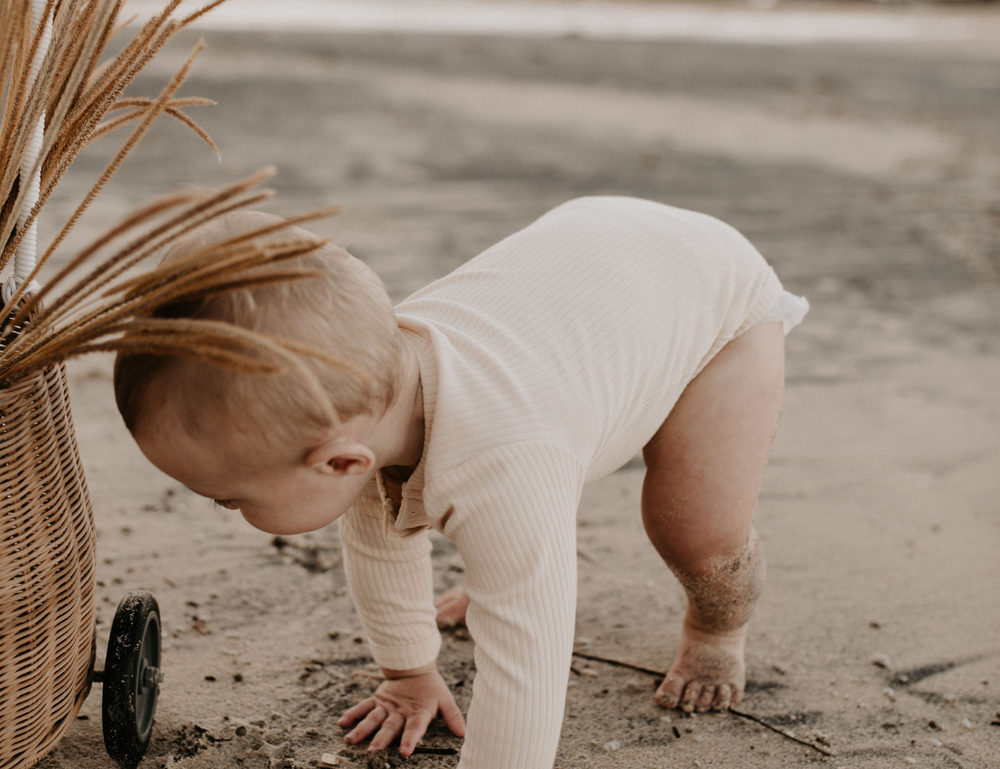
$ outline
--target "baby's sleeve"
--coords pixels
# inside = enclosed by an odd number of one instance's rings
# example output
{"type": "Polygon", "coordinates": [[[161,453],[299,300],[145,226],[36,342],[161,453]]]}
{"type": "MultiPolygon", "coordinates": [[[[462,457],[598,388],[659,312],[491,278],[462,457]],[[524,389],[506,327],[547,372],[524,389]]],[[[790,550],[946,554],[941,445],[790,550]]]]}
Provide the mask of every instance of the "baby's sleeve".
{"type": "Polygon", "coordinates": [[[460,769],[552,769],[561,728],[574,636],[576,589],[576,514],[583,483],[583,465],[566,450],[543,442],[500,447],[470,459],[448,474],[446,484],[454,511],[443,532],[457,544],[465,563],[465,587],[471,600],[466,622],[475,641],[476,675],[460,769]]]}
{"type": "Polygon", "coordinates": [[[426,531],[404,538],[385,537],[380,497],[373,481],[356,503],[341,519],[341,537],[349,589],[360,614],[374,659],[383,669],[408,670],[428,664],[436,659],[441,642],[435,619],[431,562],[431,545],[426,531]]]}

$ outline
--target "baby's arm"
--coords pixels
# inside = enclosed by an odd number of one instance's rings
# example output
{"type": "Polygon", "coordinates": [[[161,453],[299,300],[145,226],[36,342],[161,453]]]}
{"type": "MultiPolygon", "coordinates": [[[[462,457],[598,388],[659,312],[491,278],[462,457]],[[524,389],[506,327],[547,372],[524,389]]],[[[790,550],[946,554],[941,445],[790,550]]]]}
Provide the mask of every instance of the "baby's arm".
{"type": "Polygon", "coordinates": [[[345,712],[339,722],[342,727],[363,719],[347,736],[347,741],[354,744],[375,733],[370,749],[385,748],[401,734],[400,754],[410,756],[432,719],[440,712],[451,730],[461,737],[464,733],[464,723],[460,712],[437,668],[435,660],[440,646],[440,638],[434,619],[433,596],[429,541],[425,532],[406,538],[385,538],[379,498],[369,490],[342,519],[341,530],[348,582],[368,635],[373,654],[387,680],[379,686],[374,695],[345,712]]]}
{"type": "Polygon", "coordinates": [[[576,514],[584,470],[566,451],[543,443],[501,447],[472,459],[450,473],[447,482],[456,510],[444,532],[457,543],[466,565],[465,585],[471,600],[466,622],[475,641],[476,675],[460,769],[550,769],[554,761],[561,728],[574,635],[576,588],[576,514]]]}
{"type": "MultiPolygon", "coordinates": [[[[573,642],[576,588],[576,511],[582,486],[583,466],[564,450],[544,444],[505,446],[472,458],[434,485],[435,492],[455,508],[443,532],[457,544],[466,564],[466,586],[472,601],[466,620],[475,641],[476,675],[465,743],[462,750],[460,769],[552,769],[560,732],[573,642]]],[[[460,716],[436,669],[419,670],[430,663],[411,652],[422,648],[422,628],[427,627],[439,644],[431,592],[429,549],[417,550],[416,539],[385,542],[378,517],[352,513],[343,520],[342,528],[349,579],[372,642],[373,652],[389,678],[400,672],[406,677],[381,684],[374,696],[345,713],[341,726],[365,717],[347,737],[354,743],[375,732],[372,747],[384,747],[403,732],[402,752],[410,750],[438,710],[455,733],[461,735],[460,716]],[[385,659],[412,659],[411,664],[394,669],[385,659]],[[401,639],[398,646],[385,642],[395,634],[401,639]],[[393,548],[391,564],[385,554],[385,546],[393,548]],[[403,627],[395,627],[392,616],[400,617],[403,627]],[[372,584],[385,585],[373,595],[372,584]]]]}

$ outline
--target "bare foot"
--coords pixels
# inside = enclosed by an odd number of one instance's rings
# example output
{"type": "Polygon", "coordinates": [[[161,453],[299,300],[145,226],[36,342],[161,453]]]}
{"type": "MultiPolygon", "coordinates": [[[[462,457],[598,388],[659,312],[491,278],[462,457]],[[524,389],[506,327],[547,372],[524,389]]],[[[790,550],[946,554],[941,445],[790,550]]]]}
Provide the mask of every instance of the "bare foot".
{"type": "Polygon", "coordinates": [[[465,624],[466,614],[470,600],[463,586],[459,585],[446,590],[434,604],[438,611],[436,620],[439,627],[446,628],[465,624]]]}
{"type": "Polygon", "coordinates": [[[742,701],[745,683],[745,667],[744,654],[746,626],[734,631],[713,634],[692,627],[685,623],[676,657],[666,677],[657,690],[655,697],[660,705],[667,708],[679,707],[686,712],[716,710],[724,710],[742,701]]]}

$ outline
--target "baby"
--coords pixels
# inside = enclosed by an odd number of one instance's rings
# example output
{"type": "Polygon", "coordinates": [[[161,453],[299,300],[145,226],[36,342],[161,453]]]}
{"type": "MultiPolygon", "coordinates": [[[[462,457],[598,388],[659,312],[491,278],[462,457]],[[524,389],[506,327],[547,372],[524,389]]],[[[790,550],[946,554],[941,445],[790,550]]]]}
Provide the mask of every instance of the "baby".
{"type": "MultiPolygon", "coordinates": [[[[662,706],[701,712],[739,703],[745,682],[744,647],[748,621],[764,580],[764,559],[753,525],[754,508],[783,397],[783,333],[800,321],[809,305],[787,293],[759,253],[734,229],[710,217],[646,201],[624,198],[584,198],[564,204],[393,308],[382,284],[367,267],[340,249],[328,245],[301,261],[323,277],[215,295],[182,310],[191,317],[221,320],[321,347],[353,363],[353,371],[311,363],[337,413],[334,419],[293,376],[254,377],[188,359],[120,355],[115,370],[116,395],[123,418],[145,455],[162,471],[268,532],[285,535],[313,530],[340,519],[347,578],[373,653],[386,678],[372,696],[348,710],[339,721],[352,745],[370,737],[373,750],[400,739],[400,753],[409,756],[437,713],[463,742],[461,768],[548,769],[556,756],[573,645],[577,577],[575,519],[583,484],[611,473],[641,451],[647,467],[640,506],[648,537],[689,596],[676,656],[655,697],[662,706]],[[446,619],[465,619],[475,642],[476,675],[467,726],[435,664],[440,644],[433,594],[428,527],[454,541],[466,564],[464,591],[453,592],[441,611],[446,619]]],[[[272,222],[265,214],[229,214],[175,247],[170,259],[272,222]]]]}

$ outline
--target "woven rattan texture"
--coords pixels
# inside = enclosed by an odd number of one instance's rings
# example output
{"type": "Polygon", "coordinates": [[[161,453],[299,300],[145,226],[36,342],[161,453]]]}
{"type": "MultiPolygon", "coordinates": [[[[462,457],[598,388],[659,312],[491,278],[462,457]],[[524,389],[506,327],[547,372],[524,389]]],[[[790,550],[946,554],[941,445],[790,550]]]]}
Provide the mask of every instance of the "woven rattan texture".
{"type": "Polygon", "coordinates": [[[94,629],[95,537],[92,513],[71,416],[65,372],[60,364],[0,391],[0,769],[21,769],[32,765],[52,749],[76,716],[86,694],[94,629]]]}

